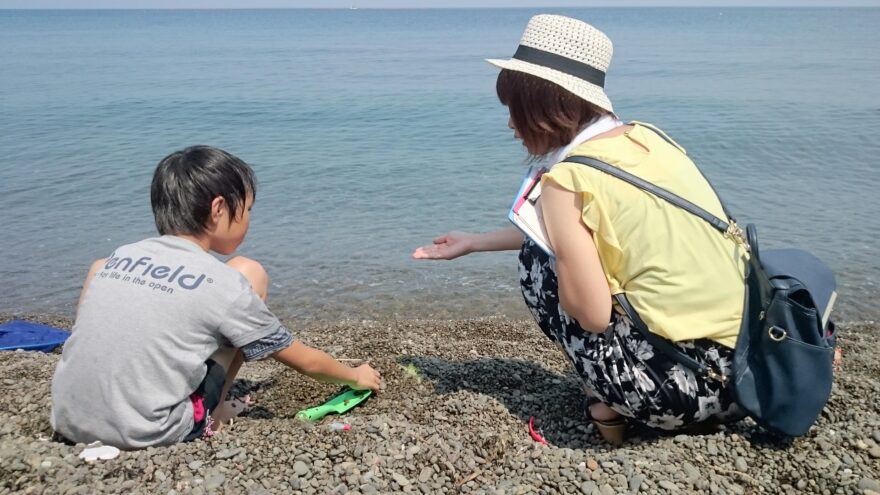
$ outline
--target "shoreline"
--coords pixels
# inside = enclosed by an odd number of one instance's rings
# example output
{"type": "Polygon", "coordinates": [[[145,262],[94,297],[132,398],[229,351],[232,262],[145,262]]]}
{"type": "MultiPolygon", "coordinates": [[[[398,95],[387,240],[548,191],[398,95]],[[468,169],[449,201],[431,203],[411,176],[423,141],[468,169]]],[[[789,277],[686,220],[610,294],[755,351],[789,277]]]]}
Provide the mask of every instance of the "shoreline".
{"type": "MultiPolygon", "coordinates": [[[[707,434],[671,434],[633,427],[624,446],[614,449],[600,443],[594,430],[582,418],[579,388],[561,354],[530,320],[488,317],[464,320],[408,320],[284,321],[303,340],[345,360],[367,359],[384,374],[386,389],[344,416],[303,425],[292,418],[300,409],[317,405],[339,388],[315,382],[270,360],[244,365],[232,393],[250,393],[258,404],[228,430],[209,440],[122,453],[117,459],[88,464],[75,457],[83,447],[53,442],[48,421],[50,381],[59,353],[0,352],[0,388],[8,399],[0,407],[0,493],[239,493],[386,493],[390,492],[547,493],[863,493],[880,492],[880,325],[870,322],[839,324],[844,363],[835,378],[831,401],[807,436],[780,444],[746,420],[707,434]],[[541,446],[528,436],[526,423],[533,415],[549,444],[541,446]],[[352,424],[351,431],[330,431],[328,424],[340,420],[352,424]]],[[[0,314],[0,323],[17,316],[68,329],[72,319],[66,316],[0,314]]]]}

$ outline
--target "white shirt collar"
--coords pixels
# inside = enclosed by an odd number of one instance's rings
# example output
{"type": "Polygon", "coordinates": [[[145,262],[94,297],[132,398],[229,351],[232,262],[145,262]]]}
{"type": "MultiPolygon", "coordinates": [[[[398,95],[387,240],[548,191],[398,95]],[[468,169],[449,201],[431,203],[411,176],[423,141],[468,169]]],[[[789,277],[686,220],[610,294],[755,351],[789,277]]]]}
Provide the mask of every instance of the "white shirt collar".
{"type": "Polygon", "coordinates": [[[547,163],[551,167],[557,163],[561,162],[564,158],[570,154],[573,149],[590,139],[598,135],[609,131],[624,124],[613,115],[606,115],[589,125],[579,132],[569,144],[561,148],[549,155],[547,163]]]}

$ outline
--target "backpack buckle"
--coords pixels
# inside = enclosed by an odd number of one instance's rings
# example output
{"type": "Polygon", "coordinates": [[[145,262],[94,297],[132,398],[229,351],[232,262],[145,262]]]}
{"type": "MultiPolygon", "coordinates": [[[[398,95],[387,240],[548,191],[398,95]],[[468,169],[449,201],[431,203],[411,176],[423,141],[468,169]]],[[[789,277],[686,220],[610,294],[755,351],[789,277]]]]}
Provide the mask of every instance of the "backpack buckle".
{"type": "Polygon", "coordinates": [[[750,247],[745,235],[745,233],[734,221],[730,221],[727,229],[725,233],[728,237],[732,239],[738,244],[744,247],[746,250],[750,252],[750,247]]]}
{"type": "Polygon", "coordinates": [[[706,372],[706,378],[720,383],[725,387],[728,381],[728,377],[720,373],[718,373],[711,368],[708,368],[706,372]]]}

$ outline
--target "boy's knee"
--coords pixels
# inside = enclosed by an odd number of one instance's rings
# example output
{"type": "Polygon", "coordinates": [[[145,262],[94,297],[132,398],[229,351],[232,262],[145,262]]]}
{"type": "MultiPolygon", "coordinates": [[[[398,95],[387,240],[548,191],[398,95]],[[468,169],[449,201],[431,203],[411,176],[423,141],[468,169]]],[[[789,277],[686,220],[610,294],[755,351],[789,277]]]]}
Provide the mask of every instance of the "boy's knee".
{"type": "Polygon", "coordinates": [[[265,301],[268,292],[269,278],[268,274],[259,262],[242,256],[236,256],[225,263],[232,268],[240,272],[250,283],[255,292],[265,301]]]}

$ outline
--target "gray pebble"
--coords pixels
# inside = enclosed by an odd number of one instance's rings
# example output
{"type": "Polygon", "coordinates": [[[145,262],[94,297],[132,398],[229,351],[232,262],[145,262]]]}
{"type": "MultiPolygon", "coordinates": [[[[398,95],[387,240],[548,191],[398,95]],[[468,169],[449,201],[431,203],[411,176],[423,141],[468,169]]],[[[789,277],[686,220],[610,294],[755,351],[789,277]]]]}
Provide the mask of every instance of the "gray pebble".
{"type": "Polygon", "coordinates": [[[592,495],[594,490],[598,488],[595,482],[591,481],[584,481],[580,486],[580,490],[582,494],[587,495],[592,495]]]}
{"type": "Polygon", "coordinates": [[[228,459],[234,457],[243,451],[240,447],[235,449],[226,449],[218,451],[215,455],[216,458],[221,460],[228,459]]]}
{"type": "Polygon", "coordinates": [[[668,480],[659,480],[659,486],[667,490],[672,491],[679,491],[679,487],[674,483],[668,480]]]}
{"type": "Polygon", "coordinates": [[[880,491],[880,482],[870,478],[864,477],[858,482],[858,487],[863,490],[867,490],[880,491]]]}
{"type": "Polygon", "coordinates": [[[293,469],[296,474],[301,477],[306,475],[310,471],[309,466],[305,462],[301,461],[296,461],[294,464],[293,469]]]}
{"type": "Polygon", "coordinates": [[[430,480],[434,473],[434,470],[430,466],[426,466],[422,468],[422,469],[418,477],[419,482],[424,483],[430,480]]]}
{"type": "Polygon", "coordinates": [[[404,487],[410,484],[411,483],[407,477],[399,473],[393,471],[392,476],[392,477],[399,486],[404,487]]]}
{"type": "Polygon", "coordinates": [[[217,473],[206,477],[204,485],[206,489],[210,490],[212,489],[216,489],[222,486],[225,481],[225,476],[221,473],[217,473]]]}
{"type": "Polygon", "coordinates": [[[638,493],[639,490],[645,478],[642,474],[634,474],[628,481],[628,487],[630,492],[634,493],[638,493]]]}

